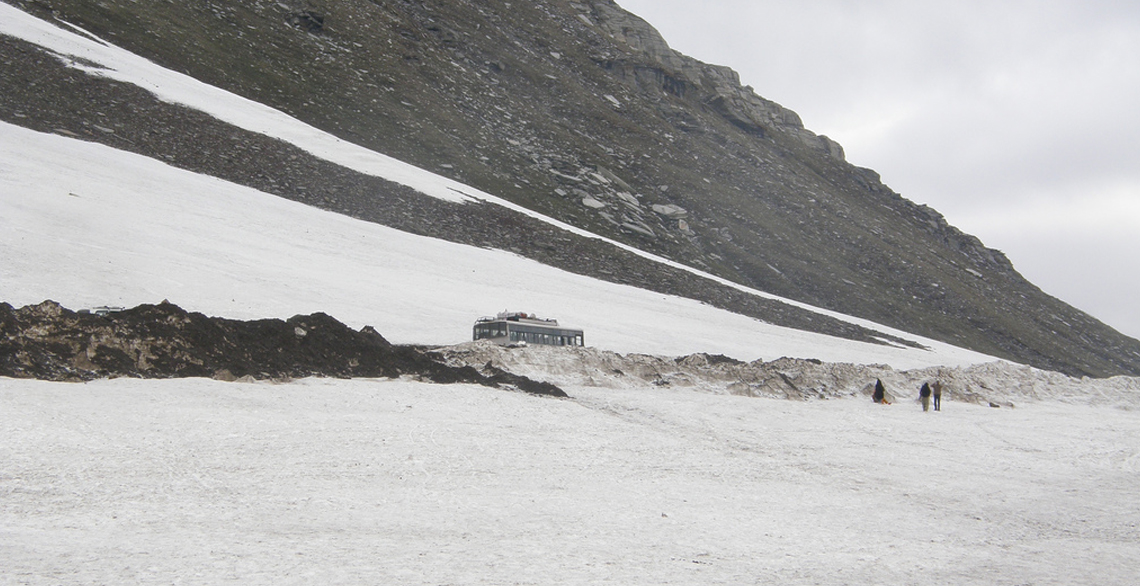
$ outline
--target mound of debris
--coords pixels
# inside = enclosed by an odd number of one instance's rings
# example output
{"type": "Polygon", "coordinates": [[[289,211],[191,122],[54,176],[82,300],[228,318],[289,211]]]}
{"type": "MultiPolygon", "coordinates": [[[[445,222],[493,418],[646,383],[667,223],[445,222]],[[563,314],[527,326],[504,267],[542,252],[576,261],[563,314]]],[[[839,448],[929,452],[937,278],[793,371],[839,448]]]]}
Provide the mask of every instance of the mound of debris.
{"type": "Polygon", "coordinates": [[[229,320],[186,311],[168,301],[121,310],[73,312],[50,300],[18,309],[0,302],[0,376],[61,381],[81,381],[120,376],[146,378],[211,377],[223,380],[251,379],[286,379],[316,376],[347,378],[364,378],[412,376],[440,384],[471,383],[560,397],[567,396],[558,387],[490,367],[484,372],[470,366],[449,366],[437,355],[414,347],[393,345],[368,325],[357,332],[325,314],[247,321],[229,320]]]}
{"type": "Polygon", "coordinates": [[[937,379],[943,383],[945,400],[997,407],[1011,407],[1018,403],[1032,401],[1053,401],[1107,405],[1133,410],[1140,406],[1140,377],[1078,378],[1002,361],[963,367],[943,366],[898,370],[886,365],[823,362],[815,359],[779,358],[774,360],[745,362],[725,356],[700,353],[679,357],[619,353],[588,347],[557,347],[536,345],[511,349],[481,340],[437,349],[438,355],[454,367],[496,368],[549,381],[564,388],[583,387],[626,389],[683,389],[727,395],[794,400],[822,400],[857,397],[870,401],[875,381],[881,380],[892,403],[917,402],[920,385],[937,379]]]}

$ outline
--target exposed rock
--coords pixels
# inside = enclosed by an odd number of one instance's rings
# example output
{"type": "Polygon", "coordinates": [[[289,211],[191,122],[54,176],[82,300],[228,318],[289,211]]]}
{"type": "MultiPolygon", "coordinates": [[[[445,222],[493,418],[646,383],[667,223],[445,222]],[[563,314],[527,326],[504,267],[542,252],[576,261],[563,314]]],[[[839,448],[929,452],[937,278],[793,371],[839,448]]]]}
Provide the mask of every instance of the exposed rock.
{"type": "Polygon", "coordinates": [[[728,67],[705,64],[671,49],[657,30],[644,20],[607,2],[594,2],[600,26],[614,37],[628,45],[633,53],[644,57],[648,63],[623,65],[634,79],[643,80],[648,77],[659,87],[672,94],[683,95],[694,92],[700,94],[702,101],[735,125],[750,132],[763,133],[771,125],[775,124],[802,129],[802,121],[794,112],[756,95],[751,87],[741,85],[738,73],[728,67]],[[647,75],[644,65],[649,65],[654,75],[647,75]]]}
{"type": "Polygon", "coordinates": [[[325,22],[325,16],[312,10],[305,10],[289,14],[287,19],[289,23],[296,27],[313,34],[318,34],[323,31],[325,22]]]}
{"type": "Polygon", "coordinates": [[[679,206],[672,204],[663,205],[659,204],[656,204],[652,206],[653,211],[661,215],[671,219],[679,219],[684,218],[688,215],[687,211],[679,206]]]}
{"type": "Polygon", "coordinates": [[[633,195],[627,192],[618,192],[617,195],[624,203],[628,204],[633,207],[640,207],[640,203],[637,198],[633,195]]]}
{"type": "Polygon", "coordinates": [[[657,237],[656,235],[651,228],[650,228],[642,222],[633,220],[627,220],[621,224],[622,228],[653,238],[657,237]]]}
{"type": "Polygon", "coordinates": [[[582,197],[582,204],[588,208],[597,209],[605,208],[606,204],[590,196],[582,197]]]}

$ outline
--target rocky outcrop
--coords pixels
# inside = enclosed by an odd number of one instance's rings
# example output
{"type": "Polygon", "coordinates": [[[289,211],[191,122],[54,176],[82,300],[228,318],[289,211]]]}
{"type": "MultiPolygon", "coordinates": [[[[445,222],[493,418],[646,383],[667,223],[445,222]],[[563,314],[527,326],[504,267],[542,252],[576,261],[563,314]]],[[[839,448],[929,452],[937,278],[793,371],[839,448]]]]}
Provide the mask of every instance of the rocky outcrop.
{"type": "Polygon", "coordinates": [[[655,28],[643,19],[618,7],[614,2],[602,0],[590,2],[592,17],[603,30],[628,47],[635,59],[615,58],[606,61],[607,67],[621,70],[628,79],[643,86],[648,82],[660,91],[683,97],[692,97],[718,113],[735,125],[749,132],[762,134],[775,125],[803,130],[803,125],[797,113],[756,95],[751,87],[742,86],[737,72],[728,67],[706,64],[673,50],[655,28]]]}
{"type": "Polygon", "coordinates": [[[318,34],[323,31],[325,19],[323,15],[312,10],[302,10],[296,12],[290,13],[287,20],[290,24],[298,28],[313,34],[318,34]]]}
{"type": "Polygon", "coordinates": [[[715,112],[734,125],[747,132],[762,136],[774,130],[790,134],[810,147],[820,150],[837,161],[845,161],[843,147],[828,137],[818,135],[804,128],[801,118],[793,111],[756,94],[752,87],[742,85],[738,73],[729,67],[704,63],[671,49],[657,30],[645,20],[621,9],[608,0],[591,2],[593,16],[600,27],[620,42],[626,44],[637,60],[610,60],[605,63],[608,68],[621,71],[623,76],[641,86],[682,97],[688,97],[715,112]]]}

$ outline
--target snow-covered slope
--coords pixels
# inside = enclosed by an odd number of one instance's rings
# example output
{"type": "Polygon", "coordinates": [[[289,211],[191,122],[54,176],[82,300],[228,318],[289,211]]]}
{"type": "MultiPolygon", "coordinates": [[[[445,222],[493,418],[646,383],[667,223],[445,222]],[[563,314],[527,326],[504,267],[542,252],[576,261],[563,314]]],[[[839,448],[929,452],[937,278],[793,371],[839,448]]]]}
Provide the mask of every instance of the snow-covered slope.
{"type": "Polygon", "coordinates": [[[52,299],[70,307],[151,303],[166,299],[198,312],[236,318],[281,317],[323,311],[353,326],[372,325],[395,342],[439,344],[465,342],[475,317],[509,308],[537,312],[585,329],[590,345],[618,351],[676,355],[698,352],[721,353],[748,360],[792,356],[837,361],[887,363],[899,367],[986,362],[993,359],[928,340],[930,351],[852,342],[766,324],[688,300],[573,275],[505,252],[479,249],[417,236],[320,210],[211,178],[182,171],[151,159],[68,138],[0,125],[0,212],[6,225],[0,236],[7,260],[0,267],[0,295],[15,306],[52,299]]]}
{"type": "MultiPolygon", "coordinates": [[[[2,204],[11,227],[3,239],[13,261],[3,267],[3,299],[16,305],[51,298],[71,306],[152,302],[165,298],[194,310],[230,317],[285,317],[294,313],[325,311],[350,324],[372,324],[395,341],[442,344],[463,341],[473,318],[507,308],[542,313],[586,329],[591,343],[610,350],[673,354],[708,351],[749,359],[793,356],[833,361],[878,362],[901,367],[985,362],[992,358],[815,308],[811,310],[915,340],[933,349],[928,351],[855,343],[764,324],[690,301],[579,278],[508,254],[471,249],[419,238],[295,205],[237,186],[175,170],[152,161],[60,137],[47,137],[5,124],[2,204]]],[[[458,183],[337,139],[282,113],[173,72],[81,33],[65,31],[1,3],[0,31],[46,46],[85,70],[146,88],[161,98],[194,107],[240,127],[285,140],[330,161],[415,188],[425,194],[452,200],[473,198],[522,211],[577,233],[583,232],[458,183]]],[[[676,264],[638,251],[656,262],[676,264]]]]}

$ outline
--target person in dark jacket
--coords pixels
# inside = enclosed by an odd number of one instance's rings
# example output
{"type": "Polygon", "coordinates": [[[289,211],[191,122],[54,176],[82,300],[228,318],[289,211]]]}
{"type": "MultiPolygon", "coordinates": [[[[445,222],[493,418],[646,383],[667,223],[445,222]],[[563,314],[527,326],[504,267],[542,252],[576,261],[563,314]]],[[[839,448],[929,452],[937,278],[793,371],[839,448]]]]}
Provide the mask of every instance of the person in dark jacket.
{"type": "Polygon", "coordinates": [[[930,402],[930,398],[932,393],[929,383],[924,382],[920,390],[920,398],[924,412],[929,410],[930,402]]]}
{"type": "Polygon", "coordinates": [[[885,388],[880,379],[876,380],[875,388],[873,394],[873,402],[877,404],[890,404],[885,398],[885,388]]]}

